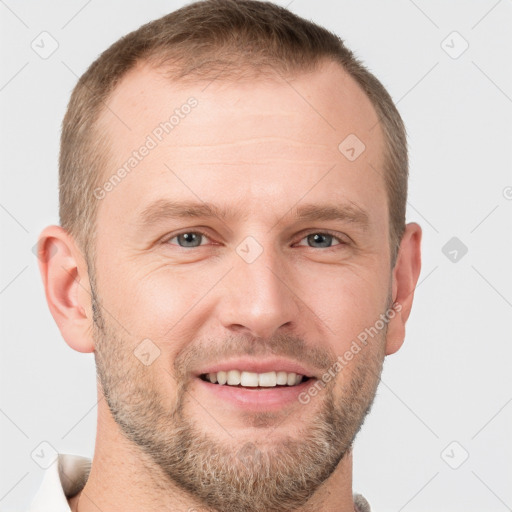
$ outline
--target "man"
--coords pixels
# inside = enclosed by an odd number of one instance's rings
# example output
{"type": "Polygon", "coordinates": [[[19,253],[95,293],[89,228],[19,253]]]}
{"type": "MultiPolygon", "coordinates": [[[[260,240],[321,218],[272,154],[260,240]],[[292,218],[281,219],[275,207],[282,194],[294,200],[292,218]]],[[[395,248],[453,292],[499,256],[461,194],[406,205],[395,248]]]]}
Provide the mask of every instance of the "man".
{"type": "Polygon", "coordinates": [[[51,468],[30,510],[115,511],[370,511],[365,498],[352,494],[352,444],[374,400],[385,356],[396,352],[402,344],[420,269],[420,226],[405,222],[408,168],[405,129],[390,96],[335,35],[273,4],[247,0],[210,0],[194,3],[146,25],[116,42],[93,63],[75,87],[63,124],[60,161],[60,226],[49,226],[41,233],[39,247],[40,266],[49,307],[66,342],[78,352],[94,352],[98,378],[98,423],[94,458],[88,459],[63,453],[51,468]]]}

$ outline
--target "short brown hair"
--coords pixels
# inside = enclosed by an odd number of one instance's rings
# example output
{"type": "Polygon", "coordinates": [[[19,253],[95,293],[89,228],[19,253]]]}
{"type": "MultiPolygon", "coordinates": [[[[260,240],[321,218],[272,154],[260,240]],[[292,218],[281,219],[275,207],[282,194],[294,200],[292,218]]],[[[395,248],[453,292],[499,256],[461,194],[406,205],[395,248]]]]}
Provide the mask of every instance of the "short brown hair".
{"type": "Polygon", "coordinates": [[[145,25],[123,37],[103,52],[81,77],[73,91],[63,123],[59,167],[59,212],[61,225],[73,236],[88,260],[93,251],[94,229],[98,201],[92,192],[104,173],[108,155],[108,142],[97,128],[97,122],[111,93],[124,75],[138,64],[145,62],[169,68],[172,79],[191,81],[239,78],[251,73],[256,76],[277,70],[286,75],[314,70],[322,62],[329,60],[337,62],[351,75],[366,94],[376,110],[384,136],[386,151],[383,170],[389,208],[391,260],[394,266],[405,224],[408,172],[408,162],[406,134],[403,122],[389,94],[375,76],[369,72],[335,34],[272,3],[253,0],[206,0],[193,3],[145,25]]]}

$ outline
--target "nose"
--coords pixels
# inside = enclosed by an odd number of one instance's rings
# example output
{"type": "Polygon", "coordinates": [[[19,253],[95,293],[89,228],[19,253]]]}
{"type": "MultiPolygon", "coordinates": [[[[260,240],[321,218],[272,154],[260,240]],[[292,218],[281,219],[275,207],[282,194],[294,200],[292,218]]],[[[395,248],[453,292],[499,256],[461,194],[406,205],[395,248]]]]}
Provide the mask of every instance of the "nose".
{"type": "Polygon", "coordinates": [[[265,248],[261,254],[252,262],[247,261],[238,254],[234,254],[233,267],[224,283],[218,311],[222,325],[228,330],[241,334],[250,335],[254,337],[267,339],[271,337],[281,328],[289,328],[296,327],[300,312],[299,299],[294,291],[292,270],[276,251],[265,248]]]}

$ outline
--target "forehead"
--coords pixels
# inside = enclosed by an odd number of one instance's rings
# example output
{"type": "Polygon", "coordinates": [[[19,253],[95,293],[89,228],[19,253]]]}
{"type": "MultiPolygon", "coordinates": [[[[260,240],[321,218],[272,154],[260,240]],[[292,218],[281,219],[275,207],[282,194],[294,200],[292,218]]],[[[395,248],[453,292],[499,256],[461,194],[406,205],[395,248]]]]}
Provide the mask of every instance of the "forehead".
{"type": "Polygon", "coordinates": [[[385,208],[387,202],[382,173],[384,142],[377,115],[370,101],[351,77],[338,64],[326,63],[313,72],[287,77],[276,73],[275,77],[256,80],[212,80],[186,84],[173,81],[169,74],[146,65],[139,65],[122,79],[109,99],[100,119],[99,129],[109,142],[109,162],[100,184],[113,183],[100,207],[111,214],[132,216],[143,211],[149,202],[167,197],[171,200],[180,197],[211,202],[229,202],[230,196],[249,211],[253,208],[270,207],[278,217],[285,212],[277,211],[292,205],[307,195],[310,203],[328,195],[336,201],[343,197],[374,210],[385,208]]]}

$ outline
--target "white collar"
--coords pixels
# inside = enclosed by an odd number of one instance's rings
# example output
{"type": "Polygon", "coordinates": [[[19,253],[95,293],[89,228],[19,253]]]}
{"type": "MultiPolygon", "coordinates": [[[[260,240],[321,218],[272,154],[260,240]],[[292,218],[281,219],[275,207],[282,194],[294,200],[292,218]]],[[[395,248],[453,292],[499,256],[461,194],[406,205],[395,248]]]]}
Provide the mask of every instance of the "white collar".
{"type": "Polygon", "coordinates": [[[82,490],[86,482],[90,472],[92,463],[91,459],[78,455],[60,453],[54,463],[46,470],[41,484],[37,492],[32,501],[28,512],[70,512],[68,500],[82,490]]]}

